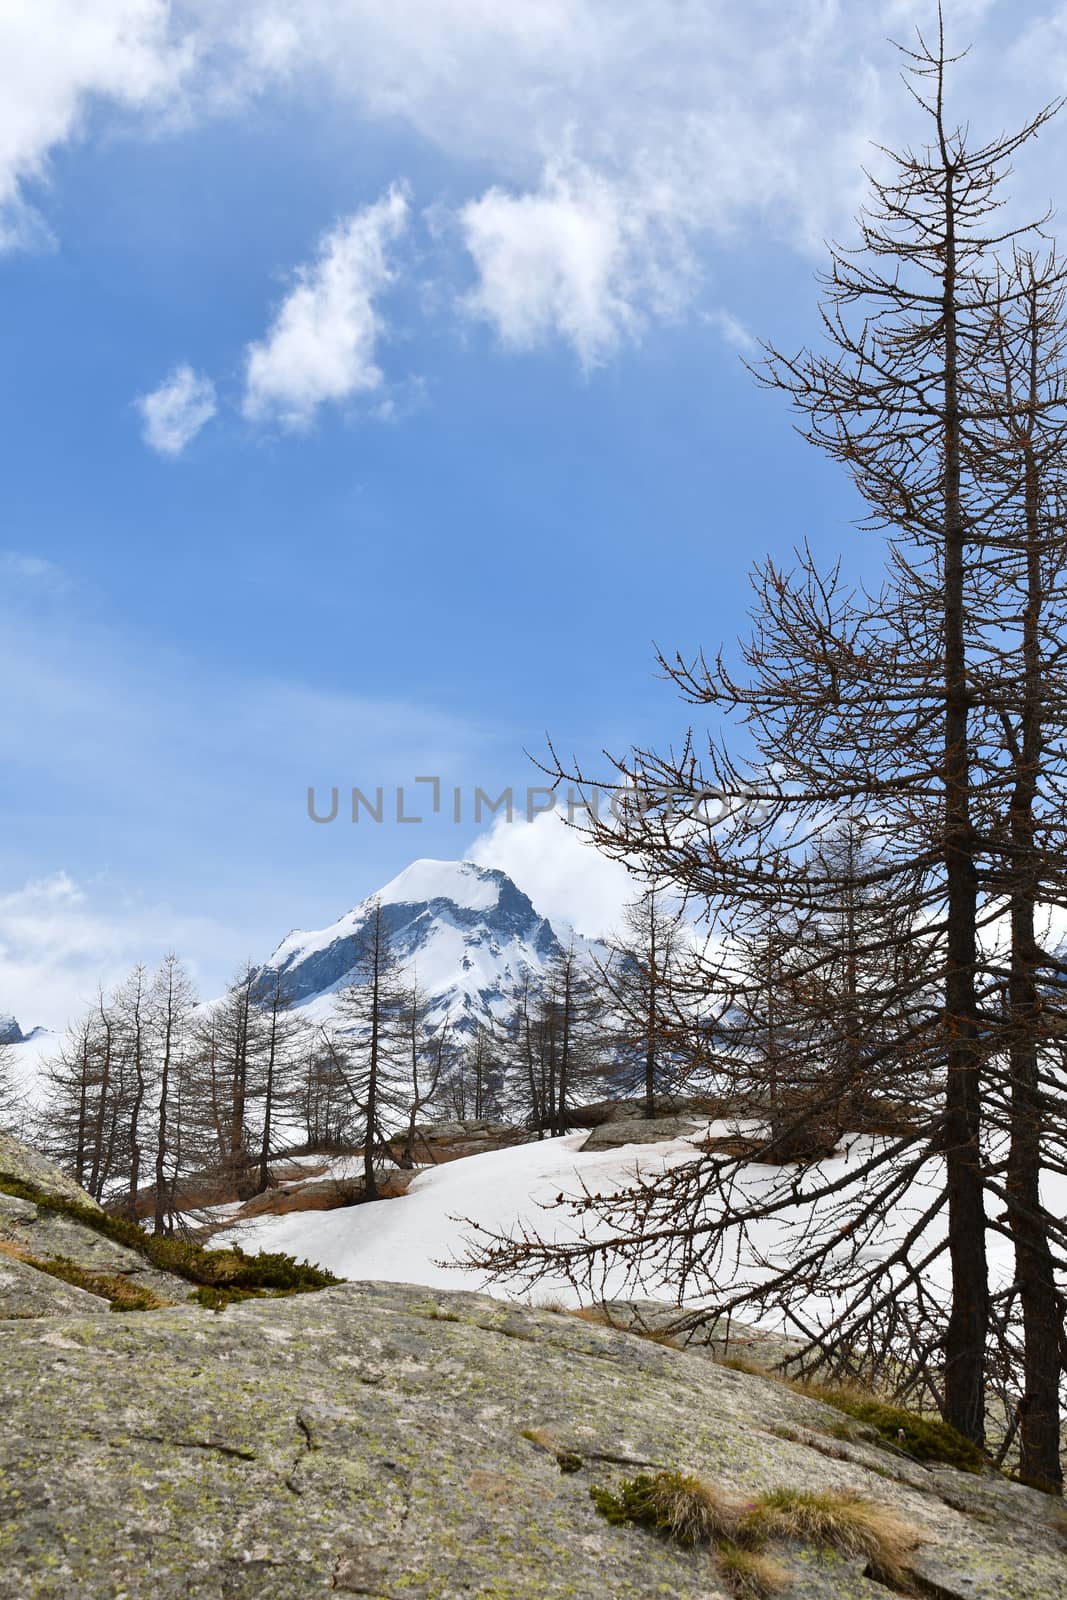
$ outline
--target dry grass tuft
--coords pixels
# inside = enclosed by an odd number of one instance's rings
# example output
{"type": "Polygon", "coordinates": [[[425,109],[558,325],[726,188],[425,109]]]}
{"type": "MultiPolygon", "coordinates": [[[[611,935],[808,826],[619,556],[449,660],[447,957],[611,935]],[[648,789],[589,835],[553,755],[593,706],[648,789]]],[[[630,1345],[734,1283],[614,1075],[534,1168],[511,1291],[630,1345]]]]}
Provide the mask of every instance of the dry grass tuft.
{"type": "Polygon", "coordinates": [[[746,1357],[728,1355],[718,1359],[716,1364],[725,1368],[752,1376],[769,1377],[777,1377],[777,1375],[746,1357]]]}
{"type": "Polygon", "coordinates": [[[624,1330],[631,1334],[648,1342],[664,1347],[679,1349],[685,1348],[681,1342],[666,1330],[643,1328],[634,1326],[624,1330]]]}
{"type": "Polygon", "coordinates": [[[623,1323],[616,1320],[604,1305],[595,1304],[576,1308],[569,1308],[569,1314],[585,1322],[598,1326],[608,1327],[658,1345],[676,1349],[683,1348],[681,1342],[666,1330],[649,1328],[636,1324],[623,1323]]]}
{"type": "Polygon", "coordinates": [[[620,1327],[605,1306],[600,1304],[593,1304],[569,1309],[569,1314],[578,1319],[594,1325],[615,1328],[620,1327]]]}
{"type": "Polygon", "coordinates": [[[520,1436],[547,1451],[554,1453],[557,1447],[554,1436],[548,1429],[541,1427],[534,1427],[521,1430],[520,1436]]]}
{"type": "Polygon", "coordinates": [[[717,1560],[723,1579],[737,1600],[768,1600],[788,1586],[791,1577],[781,1564],[760,1552],[746,1549],[729,1541],[720,1541],[717,1550],[717,1560]]]}
{"type": "Polygon", "coordinates": [[[661,1472],[653,1476],[643,1474],[621,1484],[618,1496],[594,1486],[590,1492],[598,1510],[609,1522],[618,1525],[628,1522],[651,1528],[685,1547],[705,1547],[736,1535],[743,1507],[712,1484],[693,1476],[670,1472],[661,1472]]]}
{"type": "Polygon", "coordinates": [[[554,1456],[561,1473],[568,1474],[580,1471],[584,1465],[584,1460],[579,1453],[561,1445],[555,1435],[548,1429],[539,1427],[521,1430],[521,1436],[548,1453],[554,1456]]]}
{"type": "Polygon", "coordinates": [[[741,1537],[757,1544],[772,1538],[793,1539],[833,1547],[848,1555],[867,1557],[874,1579],[906,1592],[910,1582],[909,1555],[922,1538],[918,1530],[895,1514],[851,1491],[814,1492],[779,1489],[762,1495],[746,1515],[741,1525],[741,1537]]]}

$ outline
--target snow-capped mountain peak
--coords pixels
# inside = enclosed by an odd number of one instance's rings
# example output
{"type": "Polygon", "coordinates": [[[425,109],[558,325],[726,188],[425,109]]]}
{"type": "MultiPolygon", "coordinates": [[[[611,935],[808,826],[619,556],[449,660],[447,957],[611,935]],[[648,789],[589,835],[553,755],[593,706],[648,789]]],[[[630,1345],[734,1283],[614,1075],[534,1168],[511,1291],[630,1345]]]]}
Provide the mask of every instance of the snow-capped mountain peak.
{"type": "Polygon", "coordinates": [[[324,1018],[333,1012],[336,994],[351,978],[359,947],[377,899],[392,951],[415,976],[429,1002],[433,1019],[468,1029],[505,1011],[509,997],[527,975],[538,981],[562,946],[554,930],[505,872],[467,862],[417,860],[383,888],[322,931],[294,930],[284,939],[262,969],[264,975],[280,973],[294,1002],[313,1017],[324,1018]]]}

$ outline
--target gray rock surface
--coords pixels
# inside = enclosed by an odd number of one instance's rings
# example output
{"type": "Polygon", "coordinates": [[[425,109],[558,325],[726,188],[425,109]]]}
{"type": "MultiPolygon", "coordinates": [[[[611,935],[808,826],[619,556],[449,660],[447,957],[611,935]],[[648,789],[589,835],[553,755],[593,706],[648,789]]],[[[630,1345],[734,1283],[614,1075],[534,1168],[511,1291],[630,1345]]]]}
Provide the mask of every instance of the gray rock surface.
{"type": "MultiPolygon", "coordinates": [[[[178,1276],[152,1268],[138,1253],[107,1238],[75,1219],[0,1190],[0,1264],[25,1256],[46,1261],[66,1260],[91,1273],[120,1277],[151,1292],[164,1302],[184,1302],[191,1293],[190,1285],[178,1276]]],[[[0,1178],[15,1178],[46,1197],[73,1201],[93,1211],[102,1210],[89,1195],[45,1158],[10,1135],[0,1131],[0,1178]]],[[[72,1296],[84,1293],[87,1307],[100,1298],[69,1286],[21,1261],[0,1292],[0,1318],[58,1315],[63,1306],[61,1290],[72,1296]]],[[[66,1309],[76,1310],[78,1302],[71,1298],[66,1309]]]]}
{"type": "Polygon", "coordinates": [[[598,1150],[616,1148],[631,1144],[648,1144],[689,1137],[706,1126],[707,1119],[697,1119],[687,1115],[652,1119],[636,1118],[606,1122],[594,1127],[581,1149],[586,1150],[598,1150]]]}
{"type": "MultiPolygon", "coordinates": [[[[1067,1549],[1050,1500],[1006,1481],[926,1469],[876,1448],[859,1426],[841,1438],[842,1416],[771,1381],[718,1367],[703,1357],[549,1311],[520,1308],[471,1294],[365,1282],[283,1300],[245,1302],[216,1316],[187,1306],[138,1315],[7,1323],[0,1346],[0,1598],[16,1600],[306,1600],[333,1592],[399,1600],[653,1600],[719,1600],[724,1593],[710,1559],[632,1527],[612,1527],[596,1514],[588,1490],[643,1470],[683,1469],[745,1496],[778,1486],[854,1489],[911,1520],[924,1536],[914,1561],[929,1594],[969,1600],[1063,1600],[1067,1549]],[[578,1470],[560,1471],[562,1451],[579,1458],[578,1470]]],[[[888,1591],[863,1575],[862,1565],[791,1544],[776,1552],[795,1577],[790,1600],[885,1600],[888,1591]]]]}
{"type": "Polygon", "coordinates": [[[93,1209],[100,1209],[87,1193],[50,1161],[10,1133],[0,1129],[0,1175],[17,1179],[29,1184],[43,1194],[76,1201],[93,1209]]]}
{"type": "Polygon", "coordinates": [[[9,1243],[30,1256],[48,1261],[67,1260],[88,1271],[108,1276],[120,1276],[166,1300],[184,1301],[190,1292],[189,1284],[176,1276],[153,1268],[138,1253],[99,1234],[72,1218],[54,1213],[23,1201],[16,1202],[24,1210],[12,1215],[13,1197],[0,1194],[0,1244],[9,1243]]]}
{"type": "MultiPolygon", "coordinates": [[[[448,1121],[416,1127],[413,1149],[414,1160],[419,1164],[437,1164],[497,1150],[529,1141],[531,1136],[528,1131],[514,1125],[484,1120],[448,1121]]],[[[404,1135],[397,1135],[390,1145],[395,1158],[399,1158],[405,1144],[404,1135]]]]}
{"type": "Polygon", "coordinates": [[[110,1312],[110,1304],[107,1300],[55,1278],[0,1250],[0,1319],[49,1317],[104,1313],[110,1312]]]}

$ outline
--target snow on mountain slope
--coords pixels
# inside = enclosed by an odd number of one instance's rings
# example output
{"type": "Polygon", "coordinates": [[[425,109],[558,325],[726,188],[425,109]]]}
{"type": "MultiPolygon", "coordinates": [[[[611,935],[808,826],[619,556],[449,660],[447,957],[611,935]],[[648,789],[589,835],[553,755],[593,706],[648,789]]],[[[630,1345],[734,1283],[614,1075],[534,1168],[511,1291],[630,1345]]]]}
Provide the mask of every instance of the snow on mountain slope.
{"type": "MultiPolygon", "coordinates": [[[[336,1023],[336,993],[352,976],[361,937],[368,927],[375,899],[381,903],[385,928],[392,951],[409,974],[413,973],[428,1004],[432,1026],[447,1021],[460,1032],[470,1033],[480,1023],[505,1015],[512,995],[528,976],[537,984],[563,947],[560,936],[504,871],[463,861],[418,860],[335,922],[321,931],[292,930],[259,970],[266,980],[279,972],[299,1012],[311,1023],[336,1023]]],[[[40,1028],[24,1035],[14,1017],[0,1014],[0,1041],[7,1036],[14,1044],[17,1074],[26,1093],[36,1102],[42,1095],[41,1063],[56,1052],[58,1036],[40,1028]]],[[[602,947],[582,938],[575,939],[582,952],[607,956],[602,947]]]]}
{"type": "Polygon", "coordinates": [[[528,976],[539,980],[562,945],[555,931],[505,873],[468,862],[418,861],[323,931],[291,931],[261,969],[265,977],[280,972],[296,1005],[315,1021],[332,1016],[337,991],[351,979],[361,938],[368,929],[375,899],[380,903],[390,948],[403,965],[414,972],[430,1004],[432,1022],[448,1021],[465,1032],[503,1012],[510,994],[528,976]]]}

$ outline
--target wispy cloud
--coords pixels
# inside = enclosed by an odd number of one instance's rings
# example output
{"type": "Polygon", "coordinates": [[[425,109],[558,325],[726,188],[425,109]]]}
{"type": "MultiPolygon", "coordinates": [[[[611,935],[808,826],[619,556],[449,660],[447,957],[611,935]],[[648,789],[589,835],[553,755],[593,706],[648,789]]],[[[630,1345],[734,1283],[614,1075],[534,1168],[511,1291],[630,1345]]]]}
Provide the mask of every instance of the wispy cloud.
{"type": "Polygon", "coordinates": [[[199,961],[204,983],[216,992],[242,957],[263,955],[296,918],[332,914],[374,886],[383,839],[378,831],[312,827],[307,816],[307,787],[406,783],[415,772],[463,772],[489,736],[486,725],[400,694],[351,693],[301,676],[275,677],[231,671],[115,630],[69,605],[30,615],[10,601],[10,586],[0,583],[0,681],[19,686],[4,705],[5,828],[0,831],[0,1008],[27,1024],[63,1025],[69,1009],[135,959],[154,960],[170,946],[199,961]],[[323,878],[327,857],[336,869],[323,878]]]}
{"type": "Polygon", "coordinates": [[[44,557],[11,549],[2,549],[0,553],[0,572],[10,580],[23,584],[30,588],[51,593],[60,593],[70,586],[69,576],[60,565],[44,557]]]}
{"type": "Polygon", "coordinates": [[[297,283],[284,300],[265,339],[248,348],[244,412],[251,421],[276,421],[289,430],[309,427],[320,405],[379,389],[384,377],[375,357],[385,322],[376,300],[394,276],[389,249],[408,225],[409,205],[402,187],[394,186],[381,200],[343,220],[322,238],[314,261],[298,270],[297,283]]]}
{"type": "Polygon", "coordinates": [[[197,373],[187,364],[176,366],[156,390],[137,398],[136,404],[142,418],[144,443],[161,454],[172,457],[179,456],[218,411],[215,385],[209,377],[197,373]]]}
{"type": "Polygon", "coordinates": [[[726,343],[742,355],[750,355],[759,351],[759,342],[741,320],[725,308],[720,307],[705,314],[705,319],[708,324],[715,327],[726,343]]]}
{"type": "MultiPolygon", "coordinates": [[[[46,174],[49,151],[129,113],[172,126],[241,110],[252,96],[313,92],[321,114],[404,122],[450,157],[491,163],[492,182],[459,211],[477,276],[467,309],[492,323],[502,343],[518,350],[560,337],[590,366],[693,291],[700,278],[690,268],[754,230],[793,249],[818,249],[823,236],[846,225],[861,191],[860,163],[872,159],[870,139],[897,141],[915,130],[914,111],[895,83],[898,62],[885,36],[906,38],[934,9],[899,0],[844,7],[836,0],[703,1],[699,6],[664,5],[661,0],[438,0],[302,0],[296,22],[276,0],[93,0],[41,0],[0,7],[0,213],[0,243],[24,241],[35,231],[26,186],[46,174]]],[[[330,232],[316,261],[305,268],[269,333],[249,351],[245,411],[290,427],[306,427],[320,404],[381,386],[375,347],[382,331],[373,295],[388,280],[384,252],[405,221],[397,194],[330,232]]],[[[1032,104],[1035,72],[1053,93],[1067,75],[1067,7],[1051,0],[1033,20],[984,0],[947,0],[953,45],[977,44],[960,74],[982,87],[984,120],[998,127],[1032,104]]],[[[1050,189],[1062,163],[1063,133],[1054,128],[1033,157],[1050,189]]]]}

